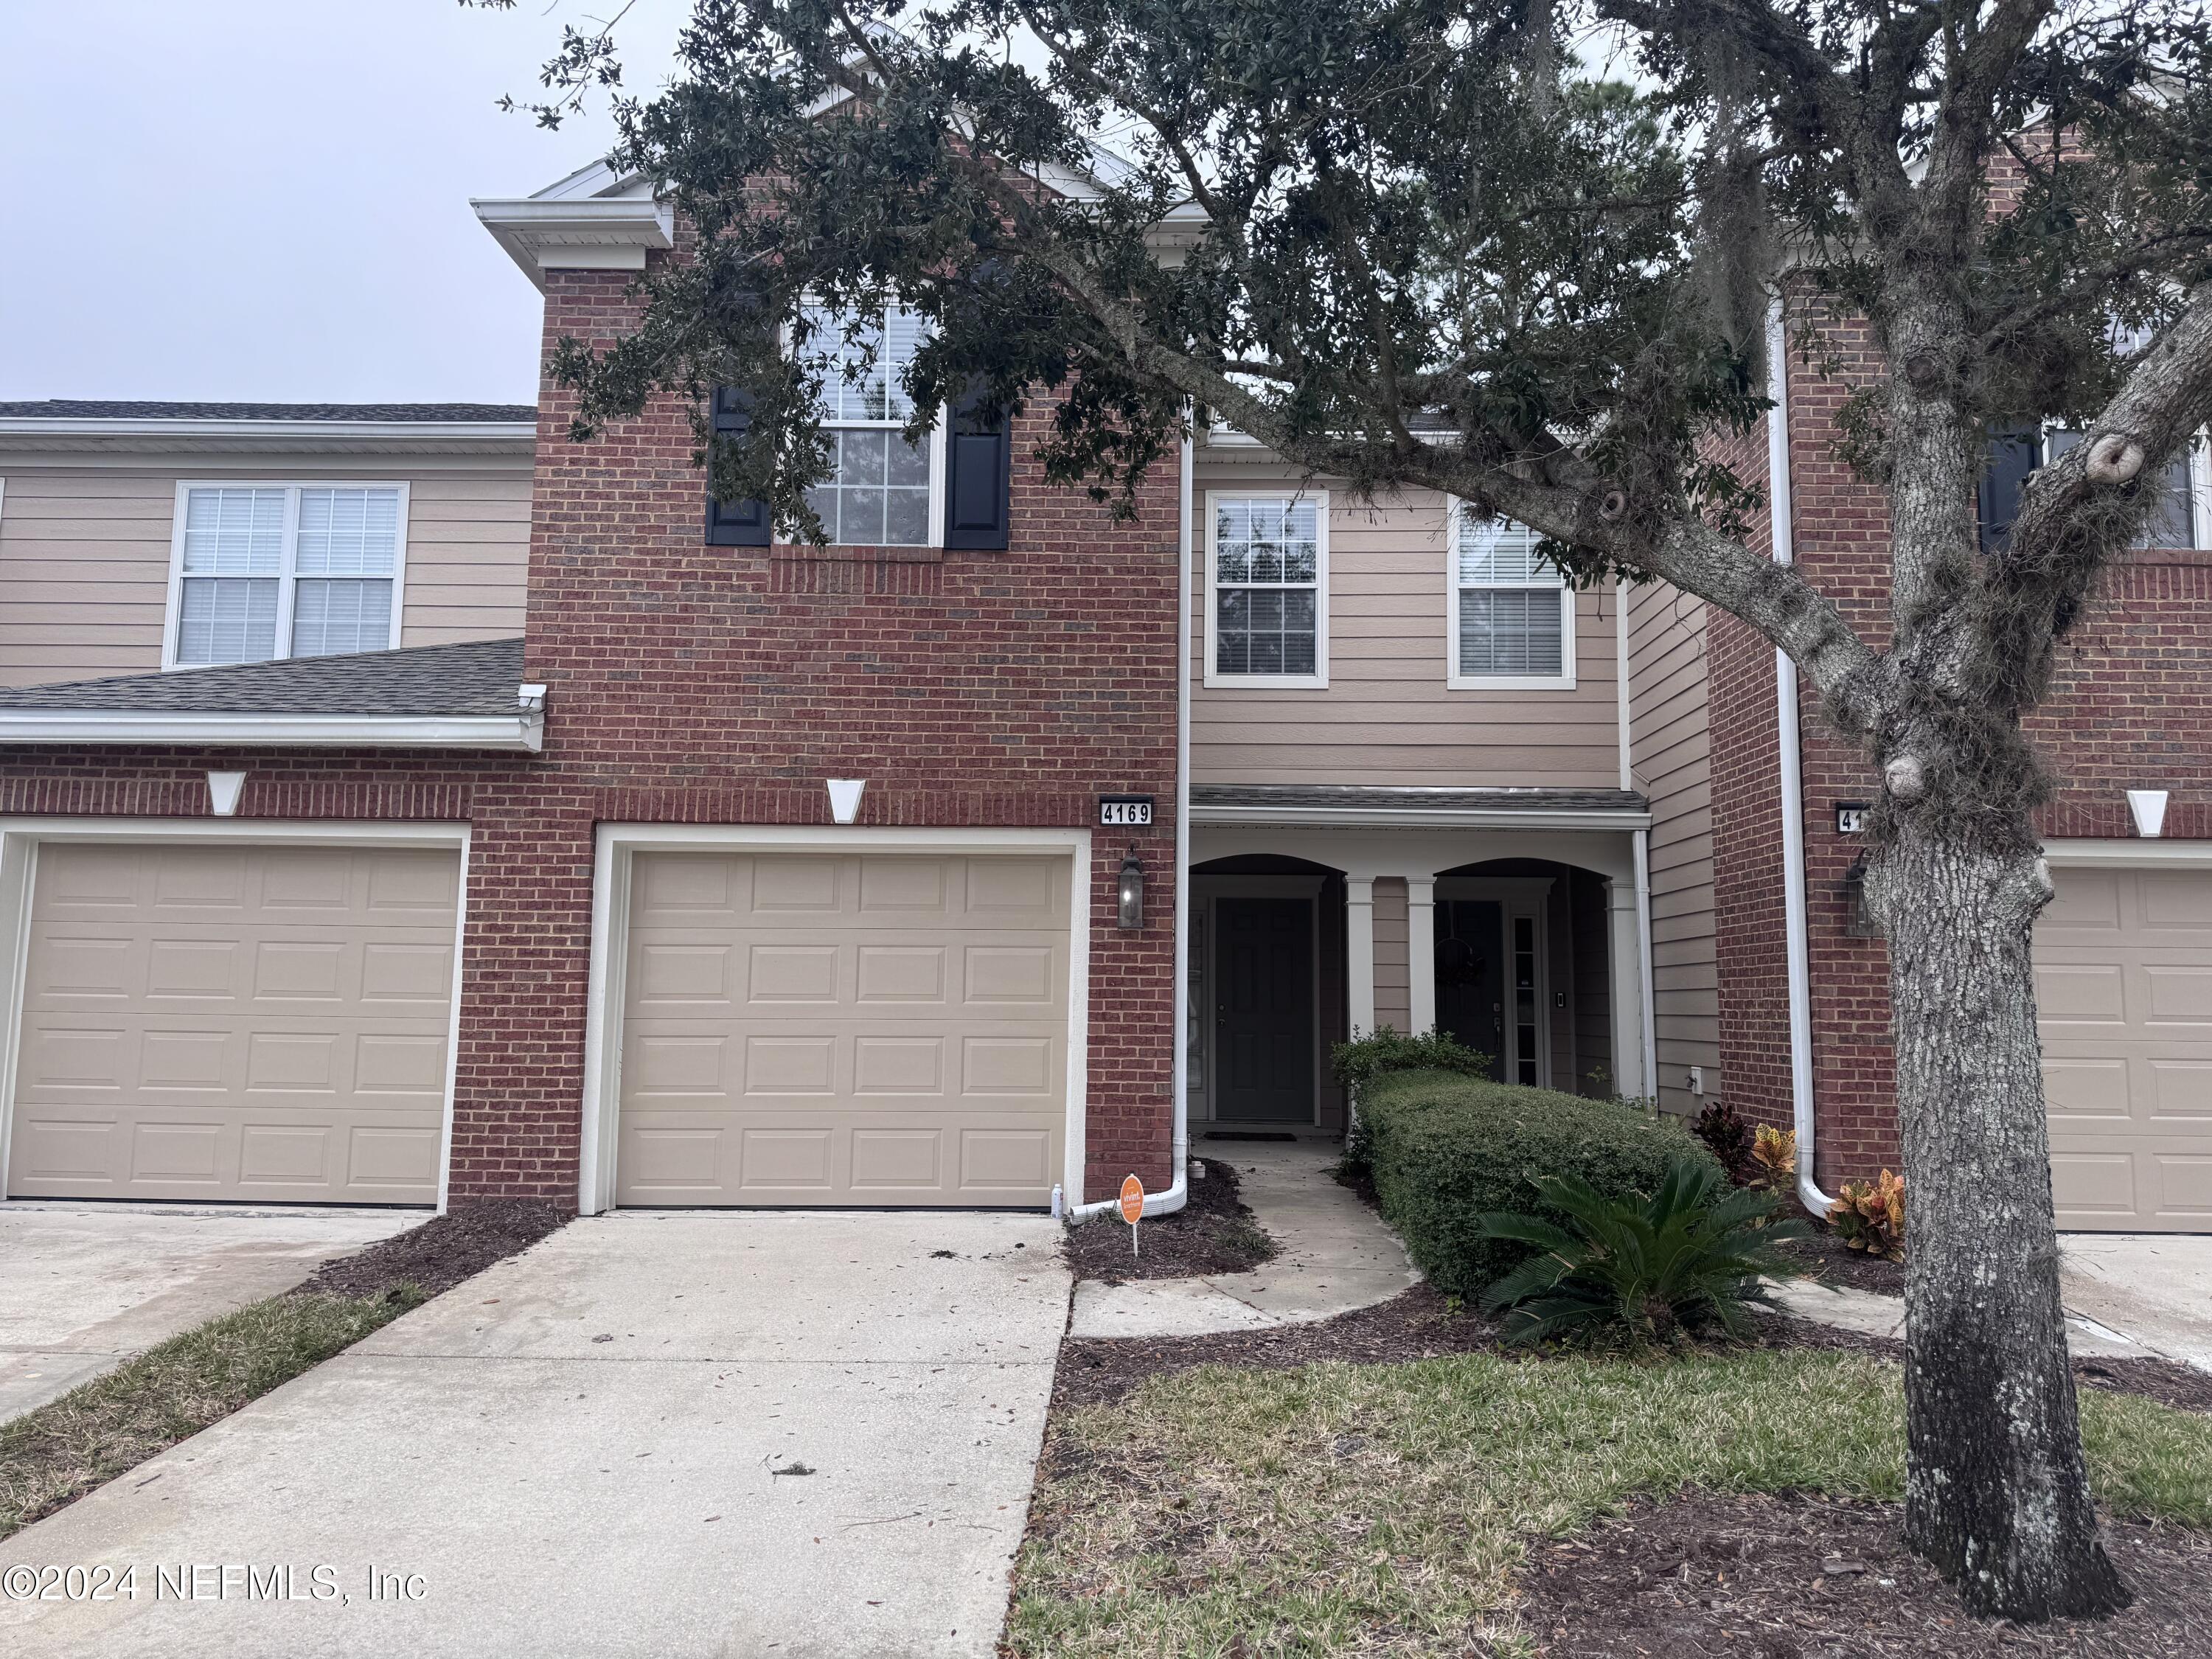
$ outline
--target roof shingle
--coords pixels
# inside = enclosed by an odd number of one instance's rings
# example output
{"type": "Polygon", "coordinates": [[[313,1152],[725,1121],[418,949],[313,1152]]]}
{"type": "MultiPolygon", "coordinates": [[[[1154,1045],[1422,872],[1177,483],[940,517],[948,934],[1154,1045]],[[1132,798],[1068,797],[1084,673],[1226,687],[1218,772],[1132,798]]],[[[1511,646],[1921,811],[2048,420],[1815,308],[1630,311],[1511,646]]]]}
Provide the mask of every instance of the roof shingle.
{"type": "Polygon", "coordinates": [[[175,714],[317,714],[399,717],[510,716],[517,713],[523,641],[509,639],[168,672],[0,690],[0,711],[108,712],[175,714]]]}
{"type": "Polygon", "coordinates": [[[0,401],[0,419],[276,421],[490,423],[535,422],[538,413],[534,406],[465,403],[435,404],[288,404],[132,400],[55,400],[0,401]]]}

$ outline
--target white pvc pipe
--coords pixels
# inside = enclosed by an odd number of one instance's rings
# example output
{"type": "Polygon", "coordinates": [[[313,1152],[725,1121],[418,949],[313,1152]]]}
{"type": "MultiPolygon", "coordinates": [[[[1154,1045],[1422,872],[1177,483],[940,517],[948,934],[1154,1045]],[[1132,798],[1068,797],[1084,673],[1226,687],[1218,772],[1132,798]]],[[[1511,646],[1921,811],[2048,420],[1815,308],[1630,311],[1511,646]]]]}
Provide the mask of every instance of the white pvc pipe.
{"type": "MultiPolygon", "coordinates": [[[[1172,1007],[1173,1181],[1166,1191],[1146,1194],[1142,1213],[1147,1217],[1171,1213],[1186,1206],[1190,1158],[1188,1109],[1189,823],[1191,708],[1190,704],[1194,526],[1194,437],[1188,429],[1182,444],[1179,502],[1178,623],[1175,658],[1177,679],[1177,723],[1176,790],[1176,862],[1172,1007]]],[[[1117,1198],[1069,1207],[1065,1217],[1072,1225],[1116,1207],[1117,1198]]]]}
{"type": "MultiPolygon", "coordinates": [[[[1816,1215],[1826,1216],[1832,1201],[1814,1180],[1816,1132],[1803,796],[1797,668],[1786,652],[1776,650],[1776,689],[1784,879],[1785,933],[1793,1122],[1796,1130],[1797,1190],[1802,1203],[1816,1215]]],[[[1795,563],[1787,398],[1788,350],[1782,298],[1778,289],[1770,299],[1766,330],[1771,406],[1767,417],[1771,554],[1776,563],[1795,563]]]]}

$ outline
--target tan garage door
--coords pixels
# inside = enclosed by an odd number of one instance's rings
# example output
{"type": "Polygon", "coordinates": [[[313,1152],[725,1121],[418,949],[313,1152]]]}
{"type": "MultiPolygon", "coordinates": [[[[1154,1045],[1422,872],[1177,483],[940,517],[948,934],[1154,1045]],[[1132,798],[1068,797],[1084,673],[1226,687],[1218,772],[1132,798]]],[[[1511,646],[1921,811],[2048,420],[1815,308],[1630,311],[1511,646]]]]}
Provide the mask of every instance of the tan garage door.
{"type": "Polygon", "coordinates": [[[1046,1203],[1062,1158],[1067,1060],[1070,860],[1064,855],[954,856],[651,854],[635,859],[623,1043],[617,1202],[629,1205],[1028,1206],[1046,1203]]]}
{"type": "Polygon", "coordinates": [[[347,1203],[434,1203],[447,1083],[459,868],[456,851],[187,844],[138,846],[48,843],[37,851],[8,1182],[10,1195],[347,1203]]]}
{"type": "Polygon", "coordinates": [[[2065,1229],[2212,1232],[2212,872],[2063,868],[2053,872],[2057,896],[2038,921],[2034,941],[2057,1221],[2065,1229]]]}

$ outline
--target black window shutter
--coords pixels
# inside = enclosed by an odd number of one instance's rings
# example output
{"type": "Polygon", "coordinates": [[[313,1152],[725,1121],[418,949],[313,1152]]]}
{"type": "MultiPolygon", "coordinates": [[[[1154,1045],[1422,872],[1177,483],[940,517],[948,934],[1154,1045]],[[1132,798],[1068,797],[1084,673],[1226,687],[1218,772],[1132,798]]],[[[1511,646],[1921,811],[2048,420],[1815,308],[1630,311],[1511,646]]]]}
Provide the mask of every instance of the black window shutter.
{"type": "MultiPolygon", "coordinates": [[[[766,501],[756,498],[730,504],[714,499],[710,485],[706,511],[706,543],[714,546],[768,546],[770,541],[770,521],[766,501]]],[[[751,396],[738,387],[717,387],[712,398],[713,428],[717,437],[740,441],[749,431],[751,415],[751,396]]]]}
{"type": "Polygon", "coordinates": [[[954,404],[951,412],[947,446],[945,546],[956,550],[1005,550],[1009,546],[1012,444],[1011,421],[1003,415],[987,422],[982,411],[983,396],[980,387],[954,404]]]}
{"type": "Polygon", "coordinates": [[[2039,427],[2014,424],[1990,427],[1988,459],[1978,489],[1978,506],[1981,548],[1985,554],[2002,551],[2008,544],[2011,528],[2019,514],[2025,480],[2041,463],[2039,427]]]}

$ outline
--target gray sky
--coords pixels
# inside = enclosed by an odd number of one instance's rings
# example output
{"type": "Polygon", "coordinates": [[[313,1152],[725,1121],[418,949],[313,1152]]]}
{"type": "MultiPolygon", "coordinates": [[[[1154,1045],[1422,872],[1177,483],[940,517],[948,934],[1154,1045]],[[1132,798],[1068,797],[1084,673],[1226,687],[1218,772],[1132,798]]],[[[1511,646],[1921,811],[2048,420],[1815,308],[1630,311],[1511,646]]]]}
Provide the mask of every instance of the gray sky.
{"type": "MultiPolygon", "coordinates": [[[[6,9],[0,168],[10,183],[0,216],[0,398],[119,398],[292,401],[535,400],[540,319],[538,294],[473,218],[469,197],[526,194],[603,153],[611,132],[602,109],[551,134],[492,106],[501,93],[526,95],[563,23],[608,14],[621,0],[524,0],[512,13],[465,11],[452,0],[109,0],[71,6],[24,0],[6,9]]],[[[630,88],[645,91],[665,76],[684,0],[639,0],[621,30],[630,88]]]]}

